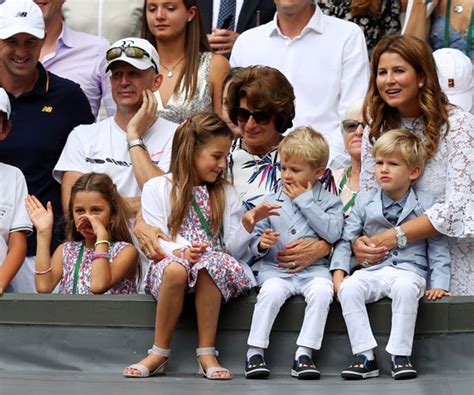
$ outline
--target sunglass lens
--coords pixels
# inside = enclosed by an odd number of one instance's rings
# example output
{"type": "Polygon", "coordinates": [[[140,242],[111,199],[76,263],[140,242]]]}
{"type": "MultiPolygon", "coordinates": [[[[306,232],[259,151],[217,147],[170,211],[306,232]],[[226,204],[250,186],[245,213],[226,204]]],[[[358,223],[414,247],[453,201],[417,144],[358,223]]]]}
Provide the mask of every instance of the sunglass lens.
{"type": "Polygon", "coordinates": [[[123,49],[125,50],[124,51],[127,56],[131,58],[142,59],[145,55],[146,57],[146,52],[140,48],[136,47],[127,47],[123,49]]]}
{"type": "Polygon", "coordinates": [[[242,108],[238,108],[237,111],[237,120],[241,122],[247,122],[249,119],[251,115],[251,113],[249,110],[242,108]]]}
{"type": "Polygon", "coordinates": [[[360,123],[356,121],[355,121],[348,120],[343,122],[343,128],[347,133],[351,133],[355,132],[358,127],[360,123]]]}
{"type": "Polygon", "coordinates": [[[266,124],[270,121],[272,116],[272,112],[267,110],[261,110],[263,111],[258,111],[252,114],[254,118],[256,123],[262,124],[266,124]]]}
{"type": "Polygon", "coordinates": [[[106,55],[106,59],[107,61],[111,61],[120,57],[122,53],[122,49],[118,47],[114,48],[112,48],[107,51],[106,55]]]}

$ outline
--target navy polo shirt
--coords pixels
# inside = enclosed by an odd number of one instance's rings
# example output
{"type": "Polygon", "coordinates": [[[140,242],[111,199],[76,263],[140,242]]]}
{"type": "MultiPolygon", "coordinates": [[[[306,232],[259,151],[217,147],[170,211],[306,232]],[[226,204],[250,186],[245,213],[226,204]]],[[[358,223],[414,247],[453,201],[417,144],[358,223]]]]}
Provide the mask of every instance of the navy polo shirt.
{"type": "MultiPolygon", "coordinates": [[[[18,167],[23,173],[26,179],[29,193],[35,195],[44,206],[50,200],[53,207],[55,219],[55,231],[62,220],[62,210],[60,185],[52,178],[52,171],[58,160],[70,132],[78,125],[94,123],[94,118],[88,100],[78,84],[46,71],[42,65],[38,62],[39,77],[35,86],[32,90],[17,97],[10,95],[12,107],[12,130],[6,139],[0,143],[0,161],[18,167]]],[[[36,256],[36,234],[28,238],[27,256],[36,256]]],[[[52,248],[56,247],[61,240],[56,231],[52,248]]]]}

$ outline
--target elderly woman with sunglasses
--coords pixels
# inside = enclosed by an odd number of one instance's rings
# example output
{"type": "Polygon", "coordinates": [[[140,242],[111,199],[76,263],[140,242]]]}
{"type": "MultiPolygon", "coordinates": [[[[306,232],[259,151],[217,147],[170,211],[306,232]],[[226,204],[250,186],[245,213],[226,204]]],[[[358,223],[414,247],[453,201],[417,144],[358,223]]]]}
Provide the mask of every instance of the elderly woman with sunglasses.
{"type": "Polygon", "coordinates": [[[365,124],[361,113],[362,103],[350,106],[347,110],[341,125],[345,149],[350,157],[350,165],[334,171],[333,174],[337,193],[340,197],[343,203],[344,216],[348,216],[355,201],[356,196],[359,190],[359,184],[361,164],[361,143],[365,124]]]}
{"type": "MultiPolygon", "coordinates": [[[[280,185],[280,160],[277,148],[285,133],[293,126],[292,121],[295,114],[294,102],[295,98],[293,88],[284,75],[275,68],[260,66],[253,66],[239,70],[234,76],[228,90],[226,100],[231,121],[240,127],[242,137],[235,140],[231,149],[229,160],[229,172],[234,185],[241,196],[246,209],[251,209],[261,202],[265,195],[276,192],[280,185]]],[[[290,269],[295,272],[302,270],[316,260],[329,254],[331,246],[324,241],[306,240],[298,240],[285,246],[278,256],[281,265],[290,269]]]]}

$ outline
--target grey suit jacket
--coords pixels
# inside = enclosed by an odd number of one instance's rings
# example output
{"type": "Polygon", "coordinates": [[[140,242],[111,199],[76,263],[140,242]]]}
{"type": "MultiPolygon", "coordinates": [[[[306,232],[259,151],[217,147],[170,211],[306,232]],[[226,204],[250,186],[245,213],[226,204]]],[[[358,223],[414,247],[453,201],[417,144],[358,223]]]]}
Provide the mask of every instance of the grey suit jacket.
{"type": "Polygon", "coordinates": [[[317,276],[331,279],[328,259],[324,258],[318,260],[297,274],[289,274],[288,269],[278,268],[277,254],[287,244],[298,239],[323,239],[332,244],[340,238],[344,220],[341,199],[324,189],[318,180],[311,191],[305,192],[292,201],[281,191],[277,193],[268,195],[264,198],[263,202],[281,205],[280,216],[273,216],[261,221],[255,226],[250,246],[253,256],[262,256],[258,277],[259,284],[272,277],[282,277],[299,276],[304,278],[317,276]],[[263,254],[258,251],[258,245],[262,234],[268,227],[280,233],[280,237],[278,243],[263,254]]]}
{"type": "MultiPolygon", "coordinates": [[[[257,26],[257,14],[259,14],[260,21],[260,25],[268,22],[273,19],[276,9],[275,5],[273,0],[244,0],[244,1],[237,23],[237,32],[241,33],[249,29],[257,26]]],[[[212,26],[212,18],[213,0],[197,0],[206,33],[210,33],[212,26]]]]}
{"type": "MultiPolygon", "coordinates": [[[[417,273],[431,283],[431,288],[438,288],[449,290],[450,272],[450,258],[448,246],[448,239],[442,235],[410,243],[404,249],[396,248],[390,251],[390,255],[379,264],[362,270],[377,270],[385,266],[389,266],[417,273]]],[[[359,192],[354,206],[345,223],[341,239],[336,245],[331,262],[330,271],[340,269],[348,273],[352,252],[352,244],[358,237],[365,235],[369,237],[388,229],[393,228],[392,224],[383,216],[381,188],[375,192],[359,192]]],[[[435,199],[431,194],[420,191],[416,192],[411,188],[405,205],[399,218],[397,226],[422,214],[435,203],[435,199]]]]}

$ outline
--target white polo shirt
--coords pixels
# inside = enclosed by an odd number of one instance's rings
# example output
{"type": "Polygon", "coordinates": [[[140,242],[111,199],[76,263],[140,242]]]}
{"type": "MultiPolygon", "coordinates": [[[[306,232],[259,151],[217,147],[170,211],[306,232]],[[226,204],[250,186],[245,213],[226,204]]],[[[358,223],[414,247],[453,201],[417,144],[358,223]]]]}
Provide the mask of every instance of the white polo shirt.
{"type": "MultiPolygon", "coordinates": [[[[109,175],[117,187],[118,192],[125,197],[136,197],[141,196],[141,191],[135,177],[130,156],[128,151],[126,133],[118,126],[112,116],[96,124],[78,126],[70,134],[60,157],[53,171],[53,177],[60,183],[64,172],[73,171],[82,173],[97,172],[109,175]]],[[[153,162],[165,173],[169,171],[171,156],[171,150],[174,133],[178,125],[163,119],[159,118],[146,134],[142,137],[153,162]]]]}
{"type": "Polygon", "coordinates": [[[235,42],[230,60],[232,67],[240,66],[263,65],[273,67],[281,71],[294,87],[296,99],[296,115],[293,123],[294,127],[310,125],[324,135],[330,145],[332,161],[339,156],[347,157],[344,151],[343,141],[339,126],[346,109],[352,104],[363,100],[367,91],[369,75],[369,66],[367,49],[363,32],[356,24],[328,16],[325,16],[317,5],[315,12],[299,36],[291,39],[282,34],[277,24],[277,13],[273,21],[242,33],[235,42]]]}
{"type": "Polygon", "coordinates": [[[28,193],[25,179],[23,173],[17,168],[0,162],[0,266],[2,265],[7,255],[8,249],[8,242],[10,233],[20,231],[26,231],[29,235],[32,231],[32,224],[26,209],[25,200],[28,193]]]}

